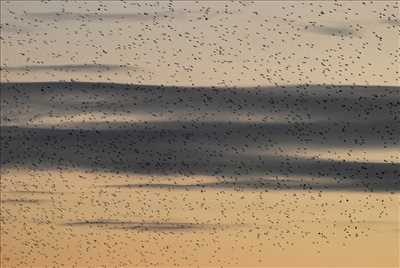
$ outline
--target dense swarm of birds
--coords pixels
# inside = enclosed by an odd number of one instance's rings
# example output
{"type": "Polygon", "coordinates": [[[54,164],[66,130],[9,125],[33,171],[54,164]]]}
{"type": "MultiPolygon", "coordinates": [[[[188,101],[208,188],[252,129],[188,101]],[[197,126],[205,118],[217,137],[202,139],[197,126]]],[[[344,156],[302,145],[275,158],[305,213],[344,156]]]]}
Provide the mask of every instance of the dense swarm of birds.
{"type": "Polygon", "coordinates": [[[108,2],[80,1],[76,2],[43,3],[36,7],[25,8],[23,4],[3,3],[2,14],[5,18],[2,22],[2,48],[11,51],[3,56],[2,63],[5,80],[17,77],[26,81],[41,79],[56,79],[111,82],[122,81],[138,84],[204,85],[235,86],[240,85],[311,84],[317,81],[329,84],[391,84],[399,82],[398,58],[399,52],[398,40],[399,34],[399,2],[373,2],[367,1],[354,4],[335,1],[324,3],[310,1],[290,3],[262,3],[245,1],[209,3],[205,2],[108,2]]]}
{"type": "Polygon", "coordinates": [[[398,2],[286,2],[151,2],[112,1],[40,2],[29,8],[17,2],[1,2],[1,84],[1,261],[10,266],[26,266],[47,263],[53,266],[106,264],[122,266],[147,265],[242,265],[245,258],[254,259],[254,264],[267,264],[269,255],[308,247],[313,254],[326,254],[333,248],[345,248],[360,243],[371,243],[368,238],[375,235],[380,226],[396,217],[400,184],[400,128],[399,45],[400,23],[398,2]]]}

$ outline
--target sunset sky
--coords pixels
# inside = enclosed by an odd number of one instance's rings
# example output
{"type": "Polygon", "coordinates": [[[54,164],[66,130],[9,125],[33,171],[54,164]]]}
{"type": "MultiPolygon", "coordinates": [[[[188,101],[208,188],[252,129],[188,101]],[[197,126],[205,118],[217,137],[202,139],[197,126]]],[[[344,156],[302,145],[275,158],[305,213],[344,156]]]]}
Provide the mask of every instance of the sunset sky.
{"type": "Polygon", "coordinates": [[[1,102],[0,262],[2,267],[111,267],[162,266],[205,267],[399,267],[400,223],[400,93],[399,80],[400,30],[399,1],[99,1],[1,1],[0,56],[1,102]]]}

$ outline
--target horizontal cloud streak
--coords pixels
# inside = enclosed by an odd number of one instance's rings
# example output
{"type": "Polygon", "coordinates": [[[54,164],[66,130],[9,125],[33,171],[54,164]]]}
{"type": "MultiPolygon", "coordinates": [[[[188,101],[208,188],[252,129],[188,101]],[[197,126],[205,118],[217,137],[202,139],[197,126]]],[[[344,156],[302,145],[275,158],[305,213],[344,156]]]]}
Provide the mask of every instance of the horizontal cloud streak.
{"type": "Polygon", "coordinates": [[[69,227],[89,226],[104,227],[114,229],[132,230],[145,231],[180,231],[197,229],[201,229],[213,227],[207,224],[202,224],[183,222],[154,222],[130,221],[108,220],[100,219],[102,220],[93,220],[69,222],[62,224],[69,227]]]}
{"type": "Polygon", "coordinates": [[[139,68],[133,66],[125,65],[103,64],[66,64],[62,65],[34,65],[12,66],[5,66],[1,67],[2,70],[9,71],[64,71],[88,72],[103,71],[128,70],[138,70],[139,68]]]}
{"type": "MultiPolygon", "coordinates": [[[[77,168],[140,174],[167,175],[201,175],[216,176],[228,181],[241,182],[246,179],[249,184],[260,185],[253,178],[270,177],[279,177],[279,181],[272,181],[275,185],[279,184],[283,187],[290,187],[288,180],[292,178],[305,176],[314,178],[328,188],[342,187],[350,189],[392,190],[397,191],[400,185],[399,176],[400,164],[390,163],[369,163],[345,161],[323,160],[271,154],[246,154],[246,148],[259,146],[263,148],[272,147],[269,151],[274,152],[273,148],[279,149],[288,137],[274,137],[275,141],[271,143],[266,133],[256,137],[253,133],[257,133],[259,127],[244,123],[241,130],[236,130],[229,124],[213,124],[208,126],[187,128],[176,126],[168,130],[163,127],[157,130],[135,128],[118,130],[70,130],[2,128],[2,168],[12,167],[45,168],[77,168]],[[336,181],[337,185],[324,182],[332,179],[336,181]]],[[[295,137],[293,143],[303,147],[308,145],[295,137]]],[[[318,144],[319,137],[311,135],[310,142],[318,144]]],[[[273,125],[265,124],[265,130],[274,129],[273,125]]],[[[302,185],[301,181],[297,181],[297,186],[302,185]]]]}
{"type": "Polygon", "coordinates": [[[387,148],[395,151],[399,147],[400,131],[399,119],[400,93],[399,87],[297,85],[299,86],[246,88],[173,87],[95,83],[5,83],[1,87],[2,105],[2,168],[60,169],[67,168],[87,169],[148,175],[181,175],[185,176],[204,175],[220,179],[213,187],[241,185],[241,187],[287,187],[297,188],[310,187],[334,189],[399,191],[399,163],[396,159],[388,156],[378,162],[360,159],[319,157],[319,151],[341,149],[353,149],[357,152],[369,152],[387,148]],[[47,120],[52,117],[61,119],[47,126],[38,126],[30,123],[38,118],[47,120]],[[63,120],[67,122],[72,116],[78,116],[72,125],[62,125],[63,120]],[[135,121],[127,116],[142,115],[142,122],[135,121]],[[301,178],[313,178],[315,182],[304,182],[301,178]],[[144,115],[152,116],[158,120],[148,120],[144,115]],[[281,121],[270,120],[278,115],[281,121]],[[259,184],[258,178],[267,180],[259,184]],[[310,148],[310,153],[300,153],[310,148]],[[94,119],[87,121],[89,115],[94,119]]]}
{"type": "Polygon", "coordinates": [[[19,204],[37,204],[45,202],[49,201],[48,200],[38,199],[4,199],[0,201],[2,203],[19,204]]]}
{"type": "Polygon", "coordinates": [[[3,110],[2,114],[3,126],[29,126],[48,127],[53,126],[71,128],[99,127],[104,126],[107,120],[119,127],[116,123],[124,123],[163,121],[199,122],[206,121],[222,122],[227,121],[237,122],[274,123],[281,122],[304,123],[329,121],[333,122],[373,122],[378,123],[400,120],[400,87],[358,86],[334,86],[304,85],[280,87],[242,88],[182,87],[101,83],[77,83],[52,82],[48,83],[4,83],[1,89],[3,110]],[[21,114],[18,109],[25,109],[26,113],[21,114]]]}
{"type": "Polygon", "coordinates": [[[148,20],[168,18],[179,18],[184,16],[184,12],[180,10],[175,11],[163,11],[148,13],[145,12],[141,13],[89,13],[67,12],[41,12],[29,13],[27,14],[29,17],[61,21],[67,21],[83,19],[110,20],[140,20],[138,21],[148,20]]]}
{"type": "Polygon", "coordinates": [[[322,35],[334,36],[339,37],[355,37],[360,36],[360,32],[356,31],[349,27],[343,26],[338,26],[318,25],[308,25],[304,26],[304,31],[322,35]]]}

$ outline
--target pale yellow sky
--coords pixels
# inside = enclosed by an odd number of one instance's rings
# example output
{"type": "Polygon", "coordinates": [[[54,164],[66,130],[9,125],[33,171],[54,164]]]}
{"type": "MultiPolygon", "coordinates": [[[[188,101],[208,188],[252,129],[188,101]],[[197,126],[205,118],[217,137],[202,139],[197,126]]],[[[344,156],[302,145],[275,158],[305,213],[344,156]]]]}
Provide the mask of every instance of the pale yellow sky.
{"type": "Polygon", "coordinates": [[[123,83],[210,86],[246,86],[284,84],[330,84],[399,85],[399,2],[391,1],[361,2],[345,1],[341,2],[327,1],[290,1],[286,2],[274,1],[238,2],[210,1],[202,2],[160,2],[74,1],[64,2],[10,1],[1,3],[1,51],[2,81],[51,81],[66,80],[119,82],[123,83]]]}

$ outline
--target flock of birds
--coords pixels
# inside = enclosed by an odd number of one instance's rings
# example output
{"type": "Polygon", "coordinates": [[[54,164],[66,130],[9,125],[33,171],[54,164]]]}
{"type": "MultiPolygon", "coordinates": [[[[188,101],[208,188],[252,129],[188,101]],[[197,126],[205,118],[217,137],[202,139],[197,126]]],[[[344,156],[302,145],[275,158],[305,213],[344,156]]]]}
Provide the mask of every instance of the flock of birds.
{"type": "Polygon", "coordinates": [[[192,85],[196,86],[213,85],[223,86],[293,84],[312,84],[316,81],[329,84],[391,84],[399,82],[398,62],[399,10],[398,2],[373,2],[367,1],[354,5],[337,1],[322,3],[312,1],[288,3],[251,2],[247,1],[207,3],[201,2],[150,2],[102,3],[81,1],[73,3],[41,4],[28,10],[22,4],[15,4],[19,9],[3,3],[2,48],[14,53],[5,54],[2,60],[3,80],[14,79],[29,81],[41,79],[55,80],[59,79],[101,82],[124,82],[146,84],[192,85]]]}
{"type": "Polygon", "coordinates": [[[399,46],[395,44],[400,32],[397,2],[260,2],[239,1],[225,2],[105,2],[85,1],[52,3],[44,1],[26,9],[20,2],[1,2],[2,17],[0,42],[2,46],[1,73],[1,262],[17,267],[48,263],[53,266],[110,264],[119,266],[148,265],[241,265],[247,257],[259,265],[267,264],[270,251],[278,255],[290,250],[308,247],[313,254],[324,254],[333,248],[344,250],[375,235],[380,224],[388,222],[395,225],[397,198],[400,187],[400,129],[399,46]],[[363,21],[366,13],[371,14],[376,20],[363,21]],[[328,23],[340,14],[342,22],[328,23]]]}

